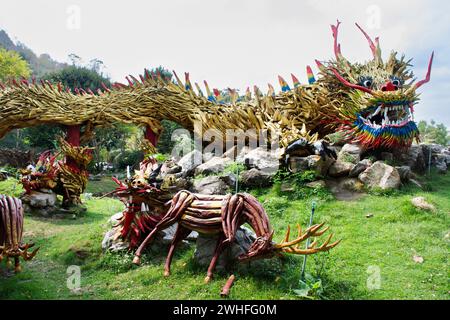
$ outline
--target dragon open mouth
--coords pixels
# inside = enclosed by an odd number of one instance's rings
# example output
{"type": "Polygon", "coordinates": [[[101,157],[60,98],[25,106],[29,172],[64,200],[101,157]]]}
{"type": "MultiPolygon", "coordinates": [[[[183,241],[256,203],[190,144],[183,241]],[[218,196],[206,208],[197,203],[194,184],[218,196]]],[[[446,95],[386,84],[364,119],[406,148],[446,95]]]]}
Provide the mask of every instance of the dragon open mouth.
{"type": "Polygon", "coordinates": [[[373,128],[378,129],[388,127],[395,127],[399,128],[403,127],[407,125],[414,120],[413,109],[413,102],[391,102],[389,103],[382,103],[376,107],[372,107],[364,111],[359,115],[364,124],[373,128]]]}

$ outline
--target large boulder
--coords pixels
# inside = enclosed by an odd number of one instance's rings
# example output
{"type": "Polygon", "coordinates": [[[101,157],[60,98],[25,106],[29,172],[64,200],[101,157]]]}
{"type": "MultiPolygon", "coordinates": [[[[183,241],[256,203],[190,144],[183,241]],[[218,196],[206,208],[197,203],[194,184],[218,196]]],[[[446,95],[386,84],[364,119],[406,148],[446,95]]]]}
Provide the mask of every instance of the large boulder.
{"type": "Polygon", "coordinates": [[[226,166],[227,166],[233,162],[232,160],[228,158],[218,157],[213,157],[208,161],[196,167],[195,172],[196,175],[204,174],[202,175],[217,174],[223,172],[226,166]]]}
{"type": "Polygon", "coordinates": [[[192,188],[194,192],[203,194],[208,195],[223,195],[228,193],[231,187],[224,181],[223,177],[215,176],[210,176],[200,179],[195,179],[193,183],[193,187],[192,188]]]}
{"type": "Polygon", "coordinates": [[[280,151],[271,151],[261,147],[260,147],[255,149],[251,150],[244,155],[243,159],[245,164],[250,168],[255,168],[263,171],[267,173],[274,173],[278,171],[280,163],[279,162],[280,155],[280,151]]]}
{"type": "Polygon", "coordinates": [[[364,159],[360,161],[350,170],[349,175],[350,178],[356,178],[363,172],[373,164],[371,160],[369,159],[364,159]]]}
{"type": "Polygon", "coordinates": [[[290,170],[295,173],[304,171],[309,170],[315,171],[319,175],[324,176],[327,174],[328,170],[333,163],[334,159],[328,157],[324,158],[318,155],[312,155],[305,157],[290,157],[289,162],[290,170]]]}
{"type": "Polygon", "coordinates": [[[44,189],[39,190],[41,191],[36,191],[34,190],[29,193],[22,196],[22,202],[34,208],[41,208],[54,207],[57,201],[57,195],[53,191],[44,189]]]}
{"type": "Polygon", "coordinates": [[[273,174],[271,174],[254,168],[247,171],[245,171],[241,173],[240,177],[242,186],[246,188],[263,187],[267,187],[271,185],[272,183],[273,174]]]}
{"type": "MultiPolygon", "coordinates": [[[[249,229],[245,227],[240,227],[236,232],[235,241],[225,249],[219,257],[218,262],[216,267],[218,270],[222,270],[228,266],[236,263],[237,257],[241,254],[246,253],[256,238],[255,234],[249,229]]],[[[194,257],[199,264],[203,266],[209,266],[214,254],[218,241],[218,235],[209,236],[200,234],[197,239],[196,245],[196,249],[194,253],[194,257]]]]}
{"type": "Polygon", "coordinates": [[[336,160],[330,167],[328,173],[329,176],[336,178],[348,176],[350,172],[355,166],[355,164],[348,162],[343,162],[339,160],[336,160]]]}
{"type": "Polygon", "coordinates": [[[421,174],[425,173],[427,167],[426,163],[423,149],[421,145],[412,145],[407,152],[401,151],[399,150],[394,153],[394,158],[400,162],[402,166],[406,166],[410,167],[412,171],[421,174]]]}
{"type": "Polygon", "coordinates": [[[182,172],[189,174],[195,170],[195,168],[202,164],[202,154],[199,150],[195,150],[191,152],[182,157],[178,162],[178,166],[182,167],[182,172]]]}
{"type": "Polygon", "coordinates": [[[362,149],[361,146],[354,144],[345,144],[338,154],[338,158],[337,160],[341,162],[347,162],[355,164],[359,162],[361,158],[362,149]]]}
{"type": "Polygon", "coordinates": [[[371,188],[379,188],[383,190],[396,189],[400,187],[401,183],[401,179],[399,173],[396,168],[388,165],[381,161],[376,162],[370,167],[360,174],[359,179],[364,183],[366,187],[371,188]]]}

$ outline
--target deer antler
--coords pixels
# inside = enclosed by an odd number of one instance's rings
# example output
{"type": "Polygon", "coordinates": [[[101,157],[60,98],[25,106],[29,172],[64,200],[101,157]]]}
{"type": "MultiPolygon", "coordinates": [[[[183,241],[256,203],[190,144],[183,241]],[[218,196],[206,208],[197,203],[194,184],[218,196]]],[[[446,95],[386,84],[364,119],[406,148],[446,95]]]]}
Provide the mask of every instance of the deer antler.
{"type": "Polygon", "coordinates": [[[289,240],[290,236],[290,226],[288,226],[286,235],[284,241],[274,246],[276,250],[277,249],[287,253],[306,255],[313,254],[319,252],[324,252],[329,250],[333,248],[339,244],[341,240],[336,241],[330,244],[333,234],[330,234],[325,242],[317,248],[317,241],[315,241],[310,245],[306,248],[302,249],[299,246],[302,242],[309,238],[314,237],[318,237],[322,235],[327,231],[328,231],[329,227],[322,229],[325,223],[321,223],[310,227],[302,234],[301,226],[297,224],[298,234],[296,239],[291,241],[289,240]]]}

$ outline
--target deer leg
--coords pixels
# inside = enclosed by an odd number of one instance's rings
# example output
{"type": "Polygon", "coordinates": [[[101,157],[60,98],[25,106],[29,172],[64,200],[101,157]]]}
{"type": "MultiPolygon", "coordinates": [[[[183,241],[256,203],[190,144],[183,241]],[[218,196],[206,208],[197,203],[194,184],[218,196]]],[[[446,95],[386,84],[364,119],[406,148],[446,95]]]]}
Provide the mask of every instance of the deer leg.
{"type": "Polygon", "coordinates": [[[218,241],[214,254],[207,271],[207,275],[205,278],[205,283],[209,283],[211,280],[213,276],[213,272],[215,269],[218,259],[225,248],[229,243],[230,243],[228,239],[223,240],[223,236],[221,236],[218,240],[218,241]]]}
{"type": "Polygon", "coordinates": [[[178,243],[188,236],[191,232],[192,231],[183,227],[178,224],[178,226],[175,234],[172,241],[166,260],[164,270],[165,268],[164,275],[166,277],[170,276],[170,267],[175,249],[178,243]]]}
{"type": "Polygon", "coordinates": [[[146,247],[147,245],[153,238],[160,229],[158,226],[156,226],[145,239],[141,244],[137,250],[133,259],[133,264],[138,265],[140,265],[140,259],[142,252],[146,247]]]}
{"type": "Polygon", "coordinates": [[[14,257],[15,265],[15,273],[17,273],[21,272],[21,269],[19,257],[14,257]]]}
{"type": "Polygon", "coordinates": [[[185,210],[187,208],[194,198],[192,194],[182,193],[178,198],[176,195],[177,201],[171,205],[173,206],[169,210],[166,215],[155,227],[151,232],[140,245],[135,254],[133,261],[134,264],[139,265],[140,263],[140,259],[142,252],[158,231],[163,229],[176,222],[181,216],[185,210]]]}

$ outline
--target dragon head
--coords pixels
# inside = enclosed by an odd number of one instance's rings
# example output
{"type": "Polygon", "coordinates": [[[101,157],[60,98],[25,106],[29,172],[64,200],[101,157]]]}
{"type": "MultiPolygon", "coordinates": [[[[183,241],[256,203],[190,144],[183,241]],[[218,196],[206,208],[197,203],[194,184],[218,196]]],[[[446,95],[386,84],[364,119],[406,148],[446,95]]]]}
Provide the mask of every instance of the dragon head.
{"type": "Polygon", "coordinates": [[[351,63],[342,55],[340,45],[337,40],[340,22],[336,25],[332,27],[336,60],[329,62],[327,66],[316,60],[318,66],[324,74],[324,79],[334,87],[333,91],[346,102],[338,106],[340,128],[348,137],[352,137],[354,143],[358,143],[367,149],[381,149],[406,148],[410,146],[414,139],[418,139],[419,132],[414,120],[414,107],[419,99],[418,88],[430,81],[434,52],[430,59],[425,79],[417,82],[411,70],[411,60],[405,60],[404,55],[399,59],[396,52],[392,52],[387,61],[383,61],[378,37],[373,41],[367,33],[357,24],[356,25],[367,39],[374,58],[365,64],[351,63]]]}

